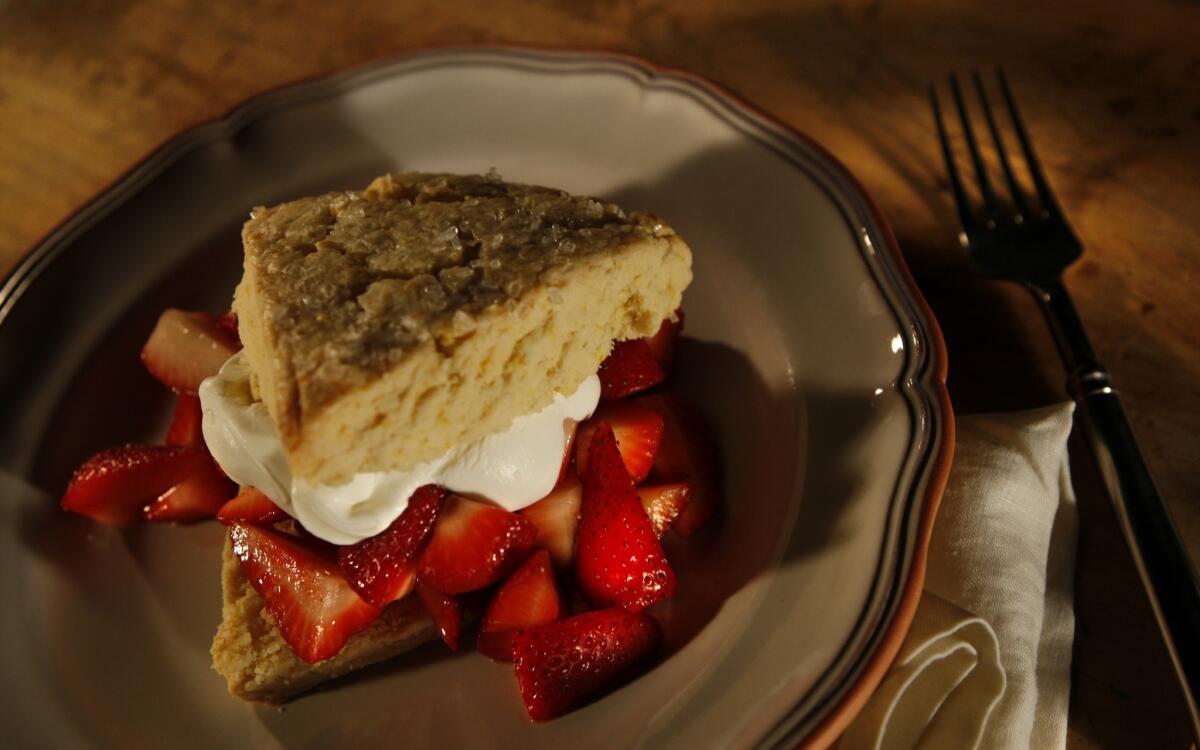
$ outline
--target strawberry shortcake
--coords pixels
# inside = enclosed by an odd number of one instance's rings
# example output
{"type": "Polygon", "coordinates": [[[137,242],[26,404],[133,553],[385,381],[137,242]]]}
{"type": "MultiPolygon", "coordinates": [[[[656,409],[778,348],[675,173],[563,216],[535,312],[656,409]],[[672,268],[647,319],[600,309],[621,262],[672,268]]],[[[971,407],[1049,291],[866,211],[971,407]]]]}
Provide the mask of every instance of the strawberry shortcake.
{"type": "Polygon", "coordinates": [[[691,251],[667,223],[603,201],[486,176],[404,173],[379,178],[363,191],[331,193],[254,210],[244,228],[244,271],[229,314],[164,311],[141,356],[150,372],[178,393],[175,417],[161,445],[129,445],[101,452],[80,466],[63,497],[63,507],[107,524],[215,519],[230,526],[223,560],[223,619],[212,645],[213,662],[234,695],[249,700],[280,702],[324,681],[438,638],[456,650],[467,623],[478,652],[511,663],[530,717],[542,721],[572,710],[628,680],[651,663],[663,635],[651,607],[675,594],[676,575],[659,539],[666,533],[693,534],[718,508],[714,450],[698,408],[664,385],[683,320],[680,298],[691,279],[691,251]]]}

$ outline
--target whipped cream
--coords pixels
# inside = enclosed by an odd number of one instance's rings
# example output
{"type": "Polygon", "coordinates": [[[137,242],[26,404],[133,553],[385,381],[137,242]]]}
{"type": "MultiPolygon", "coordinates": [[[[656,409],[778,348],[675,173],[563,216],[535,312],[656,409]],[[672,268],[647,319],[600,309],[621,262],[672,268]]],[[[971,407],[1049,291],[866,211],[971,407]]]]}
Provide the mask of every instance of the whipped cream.
{"type": "Polygon", "coordinates": [[[229,359],[216,376],[206,379],[199,388],[204,438],[214,458],[229,477],[240,484],[257,488],[302,524],[311,533],[334,544],[350,544],[378,534],[403,512],[413,491],[424,484],[438,484],[458,493],[484,497],[513,512],[546,496],[556,484],[571,424],[591,416],[600,398],[599,377],[591,375],[568,397],[555,393],[552,403],[538,412],[519,417],[505,430],[450,449],[443,455],[405,470],[359,473],[342,485],[314,485],[292,475],[282,443],[264,404],[251,396],[249,365],[242,352],[229,359]]]}

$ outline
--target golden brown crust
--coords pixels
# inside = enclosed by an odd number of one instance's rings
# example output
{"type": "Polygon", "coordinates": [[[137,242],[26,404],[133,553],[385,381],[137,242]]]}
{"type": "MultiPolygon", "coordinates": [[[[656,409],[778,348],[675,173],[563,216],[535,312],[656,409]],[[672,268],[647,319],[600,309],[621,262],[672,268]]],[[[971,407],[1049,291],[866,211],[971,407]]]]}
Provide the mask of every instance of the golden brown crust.
{"type": "Polygon", "coordinates": [[[378,620],[352,637],[336,656],[316,664],[306,664],[294,655],[266,610],[263,602],[244,575],[227,539],[222,564],[223,618],[211,647],[214,669],[226,678],[230,693],[244,700],[279,704],[316,685],[372,663],[390,658],[438,637],[437,631],[416,596],[410,596],[389,606],[378,620]]]}

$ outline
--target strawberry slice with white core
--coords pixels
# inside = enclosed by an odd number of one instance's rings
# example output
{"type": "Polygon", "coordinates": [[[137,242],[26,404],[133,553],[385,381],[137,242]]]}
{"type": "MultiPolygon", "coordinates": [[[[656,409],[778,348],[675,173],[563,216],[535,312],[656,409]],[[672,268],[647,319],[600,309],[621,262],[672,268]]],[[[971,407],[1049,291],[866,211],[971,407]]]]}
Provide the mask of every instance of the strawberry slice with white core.
{"type": "Polygon", "coordinates": [[[263,493],[253,487],[243,487],[238,494],[223,505],[216,514],[217,520],[227,526],[239,521],[260,526],[270,525],[289,518],[288,514],[263,493]]]}
{"type": "Polygon", "coordinates": [[[375,536],[339,549],[339,562],[351,586],[367,602],[381,607],[406,595],[411,591],[416,577],[418,559],[434,527],[448,493],[447,489],[434,485],[426,485],[417,489],[410,498],[405,509],[389,527],[375,536]]]}
{"type": "Polygon", "coordinates": [[[444,594],[424,583],[417,582],[416,591],[425,608],[438,628],[442,639],[451,651],[456,651],[462,622],[462,610],[460,602],[454,597],[444,594]]]}
{"type": "Polygon", "coordinates": [[[570,565],[574,557],[575,538],[582,495],[582,485],[574,473],[567,475],[549,495],[519,511],[520,515],[531,521],[536,528],[535,546],[547,550],[554,564],[564,568],[570,565]]]}
{"type": "Polygon", "coordinates": [[[602,404],[591,418],[581,424],[577,431],[575,460],[577,473],[582,476],[586,473],[591,440],[598,424],[603,421],[609,424],[616,436],[618,447],[626,470],[636,484],[644,480],[651,470],[663,435],[664,418],[657,410],[629,402],[612,402],[602,404]]]}
{"type": "Polygon", "coordinates": [[[177,396],[173,419],[166,434],[164,442],[169,445],[205,446],[202,430],[202,412],[200,400],[197,396],[182,393],[177,396]]]}
{"type": "Polygon", "coordinates": [[[651,394],[632,402],[656,410],[664,416],[663,437],[654,461],[652,472],[654,481],[686,481],[694,485],[687,506],[675,523],[675,529],[682,536],[689,536],[701,528],[713,515],[719,505],[715,443],[705,417],[697,405],[681,394],[675,393],[651,394]]]}
{"type": "Polygon", "coordinates": [[[577,534],[576,577],[582,592],[593,605],[599,607],[617,605],[635,612],[674,595],[676,579],[634,486],[623,465],[613,432],[606,423],[600,422],[592,438],[587,467],[582,477],[583,487],[580,519],[577,534]]]}
{"type": "Polygon", "coordinates": [[[445,594],[458,594],[483,588],[497,582],[525,558],[533,546],[537,533],[534,524],[524,517],[501,508],[450,494],[435,525],[432,537],[420,559],[418,578],[445,594]]]}
{"type": "Polygon", "coordinates": [[[202,467],[196,469],[184,480],[167,491],[142,510],[143,520],[154,522],[193,522],[212,518],[236,494],[236,485],[219,472],[214,462],[209,458],[202,467]]]}
{"type": "Polygon", "coordinates": [[[237,522],[230,531],[233,552],[240,562],[247,579],[262,598],[267,610],[294,654],[305,663],[316,663],[336,655],[352,635],[367,627],[378,617],[382,610],[362,600],[346,581],[330,548],[325,545],[299,539],[265,528],[237,522]]]}
{"type": "Polygon", "coordinates": [[[687,482],[677,482],[654,485],[643,485],[637,488],[637,492],[642,502],[657,537],[661,539],[687,506],[694,486],[687,482]]]}
{"type": "Polygon", "coordinates": [[[549,552],[540,549],[529,557],[500,587],[492,599],[484,615],[477,643],[479,652],[495,660],[508,661],[512,660],[512,635],[516,630],[555,621],[560,617],[562,609],[549,552]]]}
{"type": "Polygon", "coordinates": [[[675,311],[673,319],[664,320],[656,334],[646,339],[652,354],[664,371],[669,371],[673,360],[676,343],[684,324],[684,311],[680,309],[675,311]]]}
{"type": "Polygon", "coordinates": [[[204,312],[187,312],[175,309],[167,309],[162,314],[141,352],[141,360],[154,377],[177,392],[195,395],[201,383],[206,378],[215,375],[226,360],[240,348],[236,339],[218,325],[212,315],[204,312]]]}
{"type": "Polygon", "coordinates": [[[616,342],[607,358],[602,362],[597,374],[601,382],[601,399],[607,401],[619,399],[649,388],[663,381],[667,375],[656,358],[646,338],[616,342]]]}
{"type": "Polygon", "coordinates": [[[91,457],[74,472],[61,502],[63,508],[112,526],[125,526],[137,520],[146,505],[173,487],[206,468],[211,461],[205,450],[186,446],[162,446],[126,445],[105,450],[91,457]]]}
{"type": "Polygon", "coordinates": [[[514,668],[523,700],[530,717],[536,721],[545,721],[567,713],[617,688],[641,671],[662,640],[661,625],[650,615],[613,608],[579,614],[568,619],[528,628],[517,632],[513,637],[514,668]]]}

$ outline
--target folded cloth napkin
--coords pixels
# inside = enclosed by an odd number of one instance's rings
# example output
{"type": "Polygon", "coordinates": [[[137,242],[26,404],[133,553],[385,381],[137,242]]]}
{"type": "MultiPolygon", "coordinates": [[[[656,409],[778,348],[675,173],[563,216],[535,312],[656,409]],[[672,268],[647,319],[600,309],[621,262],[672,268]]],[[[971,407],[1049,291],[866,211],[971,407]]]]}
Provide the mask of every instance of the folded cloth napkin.
{"type": "Polygon", "coordinates": [[[1064,748],[1065,744],[1074,620],[1072,600],[1077,521],[1066,447],[1075,405],[1069,403],[1013,414],[971,416],[960,418],[953,466],[932,535],[924,591],[910,631],[889,674],[839,742],[839,750],[895,750],[1064,748]]]}

